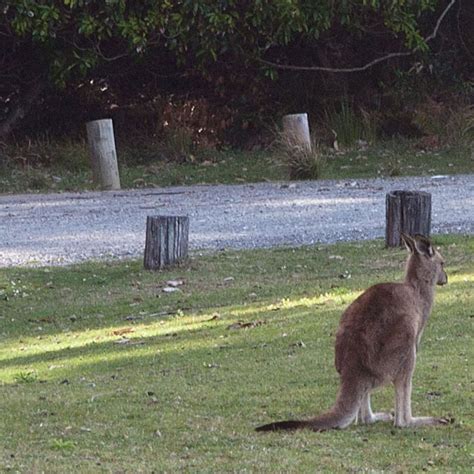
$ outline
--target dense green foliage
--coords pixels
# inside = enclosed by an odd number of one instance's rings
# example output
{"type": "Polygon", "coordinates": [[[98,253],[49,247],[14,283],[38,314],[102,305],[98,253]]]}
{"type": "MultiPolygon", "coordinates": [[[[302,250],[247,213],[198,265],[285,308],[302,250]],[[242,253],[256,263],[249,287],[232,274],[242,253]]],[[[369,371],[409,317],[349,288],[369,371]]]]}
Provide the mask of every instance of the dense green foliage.
{"type": "Polygon", "coordinates": [[[106,1],[57,0],[52,2],[32,0],[7,0],[2,17],[2,34],[12,47],[5,57],[14,53],[34,57],[59,85],[78,75],[84,76],[103,62],[117,59],[121,54],[137,58],[148,53],[155,57],[166,51],[172,53],[178,63],[192,61],[193,65],[203,67],[210,61],[221,59],[227,55],[238,56],[243,60],[261,56],[265,50],[289,45],[295,41],[310,41],[319,39],[322,34],[337,25],[361,36],[369,24],[374,22],[385,27],[393,36],[401,34],[406,47],[425,49],[418,21],[421,13],[433,10],[437,0],[382,2],[378,0],[369,1],[365,0],[335,2],[331,0],[307,1],[290,0],[241,2],[233,0],[216,2],[207,0],[174,2],[165,0],[128,1],[124,0],[106,1]]]}
{"type": "Polygon", "coordinates": [[[467,72],[470,41],[466,33],[472,7],[459,4],[456,17],[452,8],[443,20],[445,34],[442,41],[424,42],[450,2],[437,0],[405,1],[355,0],[349,1],[317,0],[198,1],[138,0],[3,0],[0,15],[0,136],[9,134],[32,107],[38,120],[23,121],[23,132],[62,131],[115,107],[130,107],[139,103],[155,103],[157,97],[204,97],[214,103],[230,104],[241,117],[238,123],[244,125],[278,107],[285,110],[310,100],[320,102],[323,96],[339,97],[343,92],[353,96],[351,88],[373,94],[373,88],[390,87],[394,81],[405,81],[404,90],[409,89],[405,72],[417,61],[417,73],[429,64],[431,79],[435,76],[444,81],[462,83],[467,72]],[[415,52],[415,56],[404,62],[402,57],[395,63],[386,62],[376,70],[356,77],[341,76],[337,83],[315,72],[304,75],[279,71],[279,64],[349,68],[363,65],[393,51],[415,52]],[[295,83],[303,84],[295,94],[295,83]]]}

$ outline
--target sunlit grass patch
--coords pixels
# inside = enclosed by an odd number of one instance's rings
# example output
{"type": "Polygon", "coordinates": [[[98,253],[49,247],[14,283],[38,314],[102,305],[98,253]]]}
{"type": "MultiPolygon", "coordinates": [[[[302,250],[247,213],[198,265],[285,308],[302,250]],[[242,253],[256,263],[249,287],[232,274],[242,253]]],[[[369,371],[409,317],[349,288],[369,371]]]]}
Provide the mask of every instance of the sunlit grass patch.
{"type": "MultiPolygon", "coordinates": [[[[365,287],[377,282],[402,278],[405,250],[384,250],[382,241],[289,249],[228,252],[193,259],[188,266],[160,273],[144,272],[141,262],[83,265],[64,268],[3,270],[0,276],[0,288],[7,290],[7,298],[0,301],[0,398],[2,402],[2,422],[0,426],[0,471],[27,472],[67,472],[73,465],[76,472],[191,472],[295,472],[367,470],[412,472],[427,469],[462,473],[470,468],[469,446],[473,431],[472,407],[472,341],[474,245],[473,237],[434,237],[447,262],[449,285],[438,289],[435,308],[422,341],[414,383],[413,411],[421,415],[452,416],[456,421],[447,427],[399,430],[385,423],[332,432],[258,435],[253,430],[256,425],[278,418],[311,416],[332,405],[339,381],[333,365],[333,342],[341,312],[365,287]],[[179,292],[167,294],[161,290],[169,279],[184,280],[179,292]]],[[[393,410],[393,390],[389,386],[374,395],[374,409],[393,410]]]]}

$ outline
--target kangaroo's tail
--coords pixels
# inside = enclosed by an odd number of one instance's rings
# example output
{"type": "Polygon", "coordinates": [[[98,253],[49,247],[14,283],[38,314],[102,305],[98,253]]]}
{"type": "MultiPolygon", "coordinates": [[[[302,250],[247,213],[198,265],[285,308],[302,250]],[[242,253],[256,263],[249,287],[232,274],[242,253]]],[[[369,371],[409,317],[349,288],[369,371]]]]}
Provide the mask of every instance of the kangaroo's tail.
{"type": "Polygon", "coordinates": [[[355,419],[363,397],[365,392],[362,387],[352,384],[342,383],[335,404],[330,410],[320,415],[308,420],[290,420],[271,423],[257,427],[255,431],[267,431],[288,430],[309,429],[315,431],[324,431],[329,429],[344,428],[348,426],[355,419]]]}
{"type": "Polygon", "coordinates": [[[294,420],[288,420],[286,421],[274,422],[257,427],[255,430],[259,432],[264,431],[268,431],[289,430],[294,430],[306,428],[311,428],[310,424],[310,420],[300,420],[302,421],[294,420]]]}

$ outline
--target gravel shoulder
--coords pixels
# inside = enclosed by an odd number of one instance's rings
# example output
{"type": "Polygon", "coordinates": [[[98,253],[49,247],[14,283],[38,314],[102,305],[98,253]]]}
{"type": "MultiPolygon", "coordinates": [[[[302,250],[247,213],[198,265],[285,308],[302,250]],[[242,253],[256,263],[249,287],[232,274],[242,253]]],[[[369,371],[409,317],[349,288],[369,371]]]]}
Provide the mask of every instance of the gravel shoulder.
{"type": "Polygon", "coordinates": [[[306,182],[154,188],[141,190],[34,195],[0,195],[0,267],[62,265],[100,259],[123,259],[141,257],[144,249],[146,215],[190,215],[190,251],[290,246],[377,238],[384,236],[385,222],[385,194],[392,190],[422,190],[432,193],[432,233],[451,233],[474,234],[474,175],[449,176],[400,178],[347,181],[310,181],[306,182]]]}

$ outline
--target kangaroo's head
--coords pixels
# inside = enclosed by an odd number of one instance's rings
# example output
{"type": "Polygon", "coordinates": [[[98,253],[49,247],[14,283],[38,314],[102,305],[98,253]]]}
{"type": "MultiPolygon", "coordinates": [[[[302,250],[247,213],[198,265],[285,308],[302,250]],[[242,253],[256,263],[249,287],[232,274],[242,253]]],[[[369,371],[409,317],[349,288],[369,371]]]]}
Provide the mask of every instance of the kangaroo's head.
{"type": "Polygon", "coordinates": [[[444,260],[440,253],[433,247],[431,241],[427,238],[421,235],[416,235],[413,237],[402,233],[402,239],[410,253],[407,263],[407,278],[410,280],[417,280],[436,285],[443,285],[447,283],[448,279],[446,272],[444,270],[444,260]]]}

